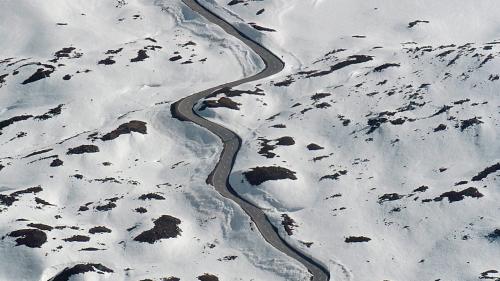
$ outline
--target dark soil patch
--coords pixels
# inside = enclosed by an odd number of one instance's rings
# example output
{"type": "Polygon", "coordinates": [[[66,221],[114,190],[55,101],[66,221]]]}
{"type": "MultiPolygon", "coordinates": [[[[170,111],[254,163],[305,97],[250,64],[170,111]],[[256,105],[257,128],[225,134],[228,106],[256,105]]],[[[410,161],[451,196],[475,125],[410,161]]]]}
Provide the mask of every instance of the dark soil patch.
{"type": "Polygon", "coordinates": [[[85,264],[78,264],[71,267],[67,267],[59,273],[47,281],[69,281],[71,277],[75,275],[82,274],[90,272],[95,272],[99,274],[110,273],[111,273],[115,272],[111,269],[101,264],[89,263],[85,264]]]}
{"type": "Polygon", "coordinates": [[[68,155],[77,154],[91,153],[95,153],[99,152],[99,148],[95,145],[82,145],[80,146],[68,149],[67,153],[68,155]]]}
{"type": "Polygon", "coordinates": [[[296,172],[290,170],[282,167],[272,166],[266,167],[257,167],[253,168],[249,171],[244,172],[243,174],[248,182],[252,185],[259,185],[265,181],[274,180],[288,179],[295,180],[298,178],[295,176],[296,172]]]}
{"type": "Polygon", "coordinates": [[[101,139],[103,141],[107,141],[115,139],[121,135],[126,134],[128,134],[132,132],[135,132],[143,134],[147,134],[147,127],[145,122],[136,120],[132,120],[127,123],[122,124],[116,129],[102,136],[101,139]]]}
{"type": "Polygon", "coordinates": [[[473,187],[468,188],[458,192],[456,191],[452,191],[446,192],[442,194],[438,197],[434,198],[434,201],[441,201],[445,198],[449,198],[448,199],[450,203],[463,200],[465,197],[480,198],[484,196],[484,195],[480,193],[477,189],[473,187]]]}
{"type": "Polygon", "coordinates": [[[367,242],[371,240],[372,239],[367,237],[361,236],[350,236],[345,239],[345,243],[354,243],[367,242]]]}
{"type": "Polygon", "coordinates": [[[90,228],[88,232],[91,234],[102,233],[111,233],[112,231],[112,230],[104,226],[98,226],[90,228]]]}
{"type": "Polygon", "coordinates": [[[17,237],[16,242],[16,246],[23,245],[24,245],[31,248],[40,248],[47,240],[47,235],[42,231],[38,229],[21,229],[12,232],[8,234],[8,236],[13,237],[17,237]]]}
{"type": "Polygon", "coordinates": [[[162,215],[161,217],[154,221],[154,227],[151,229],[143,232],[133,239],[134,241],[143,242],[152,244],[161,239],[175,238],[180,235],[181,231],[178,225],[182,222],[179,219],[168,215],[162,215]]]}
{"type": "Polygon", "coordinates": [[[487,176],[500,170],[500,162],[486,168],[482,171],[477,174],[476,176],[472,177],[471,181],[479,181],[487,177],[487,176]]]}

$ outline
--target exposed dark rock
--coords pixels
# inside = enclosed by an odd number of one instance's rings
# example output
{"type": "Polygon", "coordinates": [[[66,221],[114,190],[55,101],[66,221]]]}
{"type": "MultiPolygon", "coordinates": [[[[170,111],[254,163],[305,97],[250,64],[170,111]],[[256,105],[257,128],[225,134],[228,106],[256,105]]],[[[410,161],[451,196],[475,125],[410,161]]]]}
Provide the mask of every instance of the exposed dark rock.
{"type": "Polygon", "coordinates": [[[358,64],[370,61],[373,59],[371,56],[361,55],[354,55],[348,57],[347,60],[338,63],[332,66],[331,66],[329,70],[319,71],[310,74],[305,77],[308,78],[321,76],[324,76],[329,74],[335,71],[354,64],[358,64]]]}
{"type": "Polygon", "coordinates": [[[47,240],[47,235],[42,231],[38,229],[21,229],[12,232],[8,234],[8,236],[13,237],[17,237],[16,242],[16,246],[23,245],[24,245],[31,248],[40,248],[47,240]]]}
{"type": "Polygon", "coordinates": [[[162,215],[161,217],[154,221],[154,227],[151,229],[143,232],[133,239],[135,240],[133,241],[144,242],[152,244],[161,239],[175,238],[180,235],[181,231],[178,225],[182,222],[179,219],[168,215],[162,215]]]}
{"type": "Polygon", "coordinates": [[[143,61],[147,58],[149,58],[149,56],[147,54],[146,50],[139,50],[137,56],[137,57],[131,59],[130,61],[132,62],[136,62],[143,61]]]}
{"type": "Polygon", "coordinates": [[[39,150],[41,151],[36,151],[25,156],[22,158],[29,158],[29,157],[41,154],[52,151],[54,149],[50,148],[49,149],[39,150]]]}
{"type": "Polygon", "coordinates": [[[35,120],[46,120],[58,115],[61,114],[62,110],[62,108],[64,105],[65,104],[60,104],[56,107],[51,109],[47,112],[41,115],[37,116],[34,117],[35,120]]]}
{"type": "Polygon", "coordinates": [[[309,143],[311,144],[307,145],[308,150],[321,150],[325,148],[314,143],[309,143]]]}
{"type": "Polygon", "coordinates": [[[373,71],[376,72],[381,72],[386,69],[390,67],[400,67],[400,64],[394,63],[386,63],[377,67],[375,67],[373,71]]]}
{"type": "Polygon", "coordinates": [[[148,210],[143,207],[139,207],[135,209],[135,211],[142,214],[142,213],[146,213],[147,211],[148,210]]]}
{"type": "Polygon", "coordinates": [[[149,200],[153,199],[158,200],[165,200],[165,197],[162,196],[158,194],[154,193],[150,193],[146,194],[140,195],[138,199],[143,200],[149,200]]]}
{"type": "Polygon", "coordinates": [[[411,22],[408,24],[408,28],[412,28],[416,25],[420,23],[429,23],[429,21],[425,20],[418,20],[411,22]]]}
{"type": "Polygon", "coordinates": [[[247,171],[243,173],[247,180],[251,185],[259,185],[265,181],[287,179],[296,180],[295,172],[282,167],[272,166],[266,167],[256,167],[251,169],[251,171],[247,171]]]}
{"type": "Polygon", "coordinates": [[[57,159],[55,159],[50,163],[50,167],[55,167],[62,166],[64,162],[62,160],[55,158],[57,159]]]}
{"type": "MultiPolygon", "coordinates": [[[[463,131],[468,128],[472,126],[481,124],[483,123],[478,117],[474,117],[474,118],[463,120],[461,120],[460,127],[459,125],[461,131],[463,131]]],[[[457,126],[458,128],[458,125],[457,126]]]]}
{"type": "Polygon", "coordinates": [[[177,56],[170,57],[169,60],[172,61],[176,61],[182,59],[182,56],[180,55],[175,55],[177,56]]]}
{"type": "Polygon", "coordinates": [[[388,193],[390,194],[385,194],[379,197],[378,199],[378,203],[381,204],[384,202],[389,201],[393,201],[398,200],[404,197],[405,196],[395,193],[388,193]]]}
{"type": "Polygon", "coordinates": [[[477,174],[476,176],[472,177],[471,181],[479,181],[487,177],[487,176],[500,170],[500,162],[486,168],[482,171],[477,174]]]}
{"type": "Polygon", "coordinates": [[[367,237],[361,236],[350,236],[345,239],[346,244],[347,243],[352,243],[367,242],[371,240],[372,239],[367,237]]]}
{"type": "Polygon", "coordinates": [[[500,228],[499,230],[498,228],[494,230],[485,237],[491,242],[495,242],[494,241],[500,240],[500,228]]]}
{"type": "Polygon", "coordinates": [[[98,60],[98,64],[108,65],[112,65],[113,64],[117,61],[113,60],[113,57],[111,56],[107,58],[99,61],[98,60]]]}
{"type": "Polygon", "coordinates": [[[180,278],[176,277],[172,277],[172,276],[170,277],[162,278],[161,281],[180,281],[180,278]]]}
{"type": "Polygon", "coordinates": [[[201,111],[206,109],[207,107],[210,108],[216,108],[223,107],[228,108],[234,110],[239,110],[240,103],[235,102],[231,99],[227,97],[222,97],[217,100],[203,100],[202,105],[199,110],[201,111]]]}
{"type": "Polygon", "coordinates": [[[76,235],[63,239],[62,240],[66,242],[88,242],[90,239],[90,237],[82,235],[76,235]]]}
{"type": "Polygon", "coordinates": [[[295,143],[294,139],[292,137],[288,136],[284,136],[277,139],[274,141],[277,141],[276,145],[289,146],[294,145],[295,143]]]}
{"type": "Polygon", "coordinates": [[[37,69],[37,71],[29,77],[29,78],[22,82],[23,85],[31,83],[48,77],[55,71],[55,68],[53,67],[51,68],[41,68],[37,69]]]}
{"type": "Polygon", "coordinates": [[[282,224],[287,234],[291,236],[292,234],[293,236],[293,231],[295,227],[299,227],[298,226],[293,219],[286,214],[283,214],[281,215],[282,219],[282,224]]]}
{"type": "Polygon", "coordinates": [[[413,192],[424,192],[428,190],[430,188],[427,186],[423,185],[413,190],[413,192]]]}
{"type": "Polygon", "coordinates": [[[120,53],[123,49],[124,48],[120,48],[115,50],[110,50],[106,51],[105,55],[106,54],[116,54],[120,53]]]}
{"type": "Polygon", "coordinates": [[[108,211],[118,206],[113,202],[108,202],[108,203],[104,205],[100,205],[94,208],[97,210],[100,211],[108,211]]]}
{"type": "Polygon", "coordinates": [[[80,146],[68,149],[67,153],[68,155],[75,154],[91,153],[95,153],[99,152],[99,148],[95,145],[82,145],[80,146]]]}
{"type": "Polygon", "coordinates": [[[274,32],[276,32],[276,30],[274,29],[261,26],[254,23],[250,23],[251,26],[255,29],[259,31],[274,32]]]}
{"type": "Polygon", "coordinates": [[[1,131],[2,129],[15,123],[16,122],[23,121],[29,119],[33,117],[32,115],[19,115],[21,116],[17,116],[4,120],[0,121],[0,135],[2,134],[1,131]]]}
{"type": "Polygon", "coordinates": [[[329,93],[317,93],[312,96],[311,97],[312,100],[316,102],[317,101],[326,97],[331,96],[331,94],[329,93]]]}
{"type": "Polygon", "coordinates": [[[101,139],[103,141],[107,141],[115,139],[121,135],[126,134],[128,134],[132,132],[135,132],[143,134],[147,134],[147,130],[146,123],[142,121],[134,120],[127,122],[118,126],[118,128],[102,136],[101,139]]]}
{"type": "Polygon", "coordinates": [[[442,194],[438,197],[434,198],[434,201],[443,201],[441,200],[447,197],[450,203],[463,200],[465,197],[480,198],[484,196],[484,195],[480,193],[477,189],[473,187],[468,188],[458,192],[456,191],[452,191],[446,192],[442,194]]]}
{"type": "Polygon", "coordinates": [[[53,227],[51,226],[39,223],[30,223],[26,226],[38,229],[44,231],[49,231],[53,230],[53,227]]]}
{"type": "Polygon", "coordinates": [[[90,228],[88,232],[91,234],[102,233],[111,233],[112,231],[112,230],[104,226],[98,226],[90,228]]]}
{"type": "Polygon", "coordinates": [[[443,131],[441,130],[446,130],[447,126],[444,124],[440,124],[435,128],[433,130],[434,132],[443,131]]]}
{"type": "Polygon", "coordinates": [[[206,273],[204,275],[198,276],[198,280],[203,281],[219,281],[218,277],[214,275],[206,273]]]}
{"type": "Polygon", "coordinates": [[[78,264],[71,267],[67,267],[59,273],[47,281],[69,281],[71,277],[75,275],[82,274],[90,272],[95,272],[99,274],[110,273],[111,273],[115,272],[111,269],[101,264],[93,263],[88,263],[84,264],[78,264]]]}

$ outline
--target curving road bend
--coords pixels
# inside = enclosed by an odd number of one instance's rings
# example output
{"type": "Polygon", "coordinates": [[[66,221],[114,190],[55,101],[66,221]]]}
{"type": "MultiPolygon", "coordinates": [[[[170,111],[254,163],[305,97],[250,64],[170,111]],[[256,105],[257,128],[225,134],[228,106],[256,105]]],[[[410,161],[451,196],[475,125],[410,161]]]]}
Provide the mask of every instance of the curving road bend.
{"type": "Polygon", "coordinates": [[[182,0],[187,6],[205,18],[212,23],[216,24],[229,34],[239,39],[261,57],[265,64],[265,68],[260,72],[252,76],[235,81],[216,86],[212,88],[193,94],[178,101],[171,106],[172,116],[182,121],[190,121],[208,130],[216,135],[222,140],[224,147],[218,163],[208,178],[207,183],[212,184],[221,195],[235,202],[249,215],[259,231],[267,242],[280,251],[304,265],[312,275],[312,280],[317,281],[325,281],[329,280],[330,276],[328,269],[323,265],[302,253],[293,247],[281,237],[278,234],[278,229],[274,227],[261,209],[239,196],[229,184],[229,176],[235,160],[236,155],[241,145],[241,139],[237,134],[226,128],[220,125],[205,119],[199,116],[194,112],[193,108],[197,101],[206,97],[215,91],[225,87],[234,87],[249,82],[265,78],[280,72],[284,67],[284,62],[267,49],[250,39],[240,32],[227,22],[215,14],[205,8],[195,0],[182,0]]]}

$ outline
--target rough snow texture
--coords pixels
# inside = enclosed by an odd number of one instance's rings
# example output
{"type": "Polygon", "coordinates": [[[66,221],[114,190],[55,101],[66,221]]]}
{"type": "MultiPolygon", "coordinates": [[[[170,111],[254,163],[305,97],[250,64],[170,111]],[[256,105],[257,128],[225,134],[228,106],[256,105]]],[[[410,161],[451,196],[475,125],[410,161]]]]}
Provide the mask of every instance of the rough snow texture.
{"type": "MultiPolygon", "coordinates": [[[[499,228],[500,172],[499,118],[500,64],[499,3],[495,1],[436,1],[432,2],[412,1],[244,1],[206,0],[205,4],[283,57],[287,65],[286,71],[272,78],[239,88],[243,91],[258,90],[266,95],[244,95],[231,97],[240,109],[207,108],[199,113],[236,131],[244,141],[229,182],[247,199],[265,208],[284,237],[309,254],[328,265],[335,280],[459,280],[498,279],[500,252],[499,228]],[[248,181],[247,172],[263,166],[285,168],[295,172],[296,180],[248,181]],[[275,140],[285,136],[293,138],[294,145],[279,145],[275,140]],[[276,30],[276,32],[257,31],[250,23],[276,30]]],[[[216,100],[229,95],[223,92],[207,100],[216,100]]]]}
{"type": "Polygon", "coordinates": [[[178,1],[121,0],[117,1],[20,1],[0,3],[0,187],[0,280],[161,280],[195,280],[200,276],[216,276],[222,280],[301,280],[308,275],[300,265],[267,245],[246,215],[232,203],[222,198],[204,181],[217,161],[222,145],[216,137],[197,127],[171,118],[170,103],[197,91],[251,74],[262,68],[262,62],[244,46],[198,16],[178,1]]]}

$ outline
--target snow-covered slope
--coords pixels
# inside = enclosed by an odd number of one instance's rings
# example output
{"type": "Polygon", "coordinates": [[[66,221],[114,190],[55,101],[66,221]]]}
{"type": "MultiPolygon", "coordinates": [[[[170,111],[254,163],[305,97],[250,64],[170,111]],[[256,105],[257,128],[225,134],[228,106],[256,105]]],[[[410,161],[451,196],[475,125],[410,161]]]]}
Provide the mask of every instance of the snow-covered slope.
{"type": "Polygon", "coordinates": [[[196,91],[252,74],[262,67],[260,59],[239,42],[205,21],[178,1],[87,1],[1,1],[0,9],[0,142],[0,280],[179,280],[289,280],[302,280],[307,274],[300,265],[266,244],[245,214],[204,182],[215,163],[222,148],[219,140],[204,130],[172,118],[169,109],[172,102],[196,91]]]}
{"type": "Polygon", "coordinates": [[[222,1],[204,1],[211,8],[284,57],[288,70],[282,76],[221,92],[199,105],[199,113],[224,124],[238,133],[244,142],[231,177],[231,183],[240,194],[268,210],[275,222],[296,246],[329,265],[334,280],[471,280],[499,278],[500,238],[499,212],[500,188],[498,182],[500,154],[499,135],[500,39],[498,14],[500,7],[496,1],[473,2],[469,1],[386,1],[222,1]]]}

